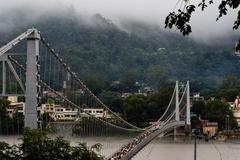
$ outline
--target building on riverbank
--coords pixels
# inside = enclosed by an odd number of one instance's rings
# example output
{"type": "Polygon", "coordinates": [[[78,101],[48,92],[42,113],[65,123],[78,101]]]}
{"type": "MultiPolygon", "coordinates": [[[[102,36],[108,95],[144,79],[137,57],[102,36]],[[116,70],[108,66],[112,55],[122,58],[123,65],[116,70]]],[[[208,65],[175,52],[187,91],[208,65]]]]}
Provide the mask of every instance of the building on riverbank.
{"type": "Polygon", "coordinates": [[[55,121],[74,121],[77,117],[79,112],[78,109],[74,108],[66,108],[58,104],[42,104],[41,110],[41,114],[47,113],[45,114],[47,114],[55,121]]]}
{"type": "Polygon", "coordinates": [[[206,122],[202,124],[203,135],[204,134],[205,134],[209,136],[210,137],[212,137],[216,135],[218,131],[218,123],[216,122],[206,122]]]}
{"type": "MultiPolygon", "coordinates": [[[[99,118],[109,118],[108,111],[102,108],[95,108],[87,107],[82,110],[84,111],[80,111],[80,110],[76,108],[66,107],[62,105],[53,103],[45,103],[47,104],[42,104],[41,106],[37,108],[37,110],[41,115],[46,114],[50,117],[55,121],[74,121],[78,119],[80,117],[87,117],[91,116],[99,118]]],[[[10,104],[6,109],[9,116],[9,117],[13,117],[14,114],[19,113],[25,115],[25,102],[18,102],[18,97],[14,96],[9,96],[8,99],[10,102],[10,104]]]]}
{"type": "Polygon", "coordinates": [[[84,112],[83,112],[80,114],[82,118],[83,117],[89,117],[89,115],[99,118],[108,118],[107,112],[108,111],[102,108],[84,108],[84,112]],[[86,114],[87,113],[89,114],[86,114]]]}
{"type": "Polygon", "coordinates": [[[231,107],[233,114],[233,115],[235,118],[238,124],[238,127],[240,127],[240,98],[238,95],[234,102],[233,106],[231,107]]]}
{"type": "Polygon", "coordinates": [[[232,108],[233,115],[235,118],[237,122],[239,128],[240,126],[240,108],[234,108],[233,110],[232,108]]]}
{"type": "Polygon", "coordinates": [[[8,105],[6,109],[7,110],[8,116],[12,118],[14,114],[19,113],[23,115],[25,115],[25,103],[23,102],[18,102],[18,97],[14,96],[9,96],[7,100],[10,101],[9,107],[8,105]]]}
{"type": "Polygon", "coordinates": [[[42,104],[41,114],[47,113],[54,121],[74,121],[79,118],[82,117],[86,117],[93,116],[99,118],[107,118],[107,112],[105,109],[101,108],[83,108],[84,112],[80,111],[76,108],[71,108],[62,106],[58,104],[42,104]]]}

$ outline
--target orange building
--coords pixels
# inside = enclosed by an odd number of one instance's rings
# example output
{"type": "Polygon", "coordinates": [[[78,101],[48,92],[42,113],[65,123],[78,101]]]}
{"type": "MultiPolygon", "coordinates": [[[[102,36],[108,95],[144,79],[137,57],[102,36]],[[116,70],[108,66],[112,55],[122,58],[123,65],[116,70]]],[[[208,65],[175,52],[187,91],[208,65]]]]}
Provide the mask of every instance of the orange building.
{"type": "Polygon", "coordinates": [[[218,123],[216,122],[205,122],[207,123],[203,123],[202,130],[203,128],[203,133],[211,137],[215,136],[218,131],[218,123]]]}

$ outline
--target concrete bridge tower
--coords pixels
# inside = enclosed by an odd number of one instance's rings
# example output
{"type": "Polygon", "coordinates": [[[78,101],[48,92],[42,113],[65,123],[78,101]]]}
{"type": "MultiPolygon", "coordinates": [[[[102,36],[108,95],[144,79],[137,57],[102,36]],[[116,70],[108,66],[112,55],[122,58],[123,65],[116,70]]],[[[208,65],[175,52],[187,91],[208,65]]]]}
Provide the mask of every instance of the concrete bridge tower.
{"type": "Polygon", "coordinates": [[[39,57],[39,45],[40,35],[38,31],[39,30],[34,29],[34,30],[27,38],[27,56],[26,75],[26,91],[25,96],[26,100],[25,115],[25,127],[30,127],[28,128],[34,129],[38,128],[38,121],[37,108],[39,104],[39,99],[40,85],[38,84],[38,80],[40,79],[39,75],[40,77],[39,71],[40,67],[38,63],[39,57]]]}

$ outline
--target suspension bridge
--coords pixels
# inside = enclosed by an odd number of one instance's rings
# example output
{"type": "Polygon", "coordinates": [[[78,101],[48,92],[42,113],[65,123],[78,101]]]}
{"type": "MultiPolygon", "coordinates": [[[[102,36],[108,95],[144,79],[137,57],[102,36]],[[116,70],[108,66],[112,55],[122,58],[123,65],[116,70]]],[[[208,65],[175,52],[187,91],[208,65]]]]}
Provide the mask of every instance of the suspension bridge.
{"type": "Polygon", "coordinates": [[[107,106],[84,85],[77,73],[73,72],[70,66],[66,64],[61,57],[61,53],[55,50],[47,41],[42,33],[36,29],[32,28],[23,33],[0,48],[0,79],[0,83],[1,97],[8,97],[13,96],[22,97],[24,104],[22,108],[18,107],[18,103],[8,109],[8,116],[0,114],[0,133],[5,134],[15,133],[19,134],[22,130],[23,126],[33,129],[44,127],[48,127],[56,132],[70,132],[70,134],[78,136],[95,136],[104,137],[110,135],[126,135],[130,134],[135,136],[113,153],[106,158],[112,160],[120,159],[123,160],[128,160],[132,158],[138,153],[155,138],[164,135],[180,126],[184,126],[188,127],[191,125],[190,116],[190,92],[189,81],[184,85],[180,85],[177,81],[170,101],[163,115],[159,115],[159,119],[147,127],[143,128],[138,127],[128,122],[114,112],[107,106]],[[23,116],[18,114],[21,109],[23,116]],[[10,117],[16,119],[10,121],[10,117]]]}

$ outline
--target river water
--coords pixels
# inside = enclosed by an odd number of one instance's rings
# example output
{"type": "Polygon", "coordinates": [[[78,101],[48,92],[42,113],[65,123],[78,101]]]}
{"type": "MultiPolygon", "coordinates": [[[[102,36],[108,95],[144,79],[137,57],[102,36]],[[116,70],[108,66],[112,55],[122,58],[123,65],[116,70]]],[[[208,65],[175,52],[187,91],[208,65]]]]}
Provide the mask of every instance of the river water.
{"type": "MultiPolygon", "coordinates": [[[[193,143],[191,140],[187,141],[177,140],[179,141],[174,141],[168,137],[168,139],[164,138],[165,139],[158,138],[152,142],[133,158],[133,160],[193,160],[193,154],[194,152],[193,147],[193,143]]],[[[210,142],[198,141],[197,150],[197,160],[240,160],[240,144],[236,141],[230,142],[208,141],[210,142]]],[[[103,155],[108,156],[125,144],[131,139],[125,137],[95,138],[85,138],[69,137],[65,137],[70,141],[72,145],[74,145],[80,142],[88,142],[87,145],[92,145],[98,143],[103,144],[101,153],[103,155]]],[[[16,143],[14,144],[21,142],[17,137],[9,136],[0,136],[0,141],[5,141],[11,144],[16,143]]]]}

